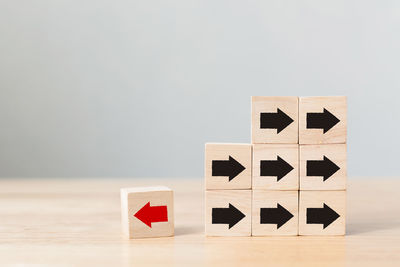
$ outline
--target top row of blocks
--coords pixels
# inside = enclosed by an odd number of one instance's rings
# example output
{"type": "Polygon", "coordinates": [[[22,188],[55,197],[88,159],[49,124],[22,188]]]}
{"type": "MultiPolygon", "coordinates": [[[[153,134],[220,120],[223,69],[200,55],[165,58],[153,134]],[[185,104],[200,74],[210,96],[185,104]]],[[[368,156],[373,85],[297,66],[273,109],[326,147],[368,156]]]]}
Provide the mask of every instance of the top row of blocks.
{"type": "Polygon", "coordinates": [[[315,97],[274,97],[252,96],[252,144],[278,143],[285,144],[325,144],[346,143],[347,131],[347,98],[343,96],[315,97]]]}

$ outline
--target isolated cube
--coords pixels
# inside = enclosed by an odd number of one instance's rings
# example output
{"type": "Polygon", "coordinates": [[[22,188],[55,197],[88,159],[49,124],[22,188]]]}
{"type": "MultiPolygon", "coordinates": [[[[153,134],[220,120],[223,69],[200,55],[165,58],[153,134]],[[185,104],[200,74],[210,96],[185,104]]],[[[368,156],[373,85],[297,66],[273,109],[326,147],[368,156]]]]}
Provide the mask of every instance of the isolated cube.
{"type": "Polygon", "coordinates": [[[251,177],[252,163],[251,159],[252,147],[250,144],[240,144],[218,143],[207,143],[205,146],[205,179],[206,189],[251,189],[251,177]]]}
{"type": "Polygon", "coordinates": [[[282,143],[286,144],[290,143],[294,144],[298,143],[298,97],[289,97],[283,96],[279,97],[253,96],[252,99],[252,144],[269,143],[282,143]]]}
{"type": "Polygon", "coordinates": [[[343,96],[329,96],[325,97],[300,97],[299,102],[299,144],[321,144],[342,143],[346,143],[347,131],[347,97],[343,96]]]}
{"type": "Polygon", "coordinates": [[[124,188],[121,189],[121,211],[122,227],[124,235],[129,238],[159,237],[172,236],[174,235],[174,217],[173,194],[172,190],[164,186],[157,186],[155,187],[146,187],[124,188]]]}

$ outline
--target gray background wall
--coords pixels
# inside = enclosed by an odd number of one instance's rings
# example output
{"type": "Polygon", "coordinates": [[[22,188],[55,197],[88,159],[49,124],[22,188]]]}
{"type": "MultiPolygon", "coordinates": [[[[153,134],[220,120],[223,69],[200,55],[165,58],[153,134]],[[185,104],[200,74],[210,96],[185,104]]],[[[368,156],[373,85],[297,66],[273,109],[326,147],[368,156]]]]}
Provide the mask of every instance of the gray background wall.
{"type": "Polygon", "coordinates": [[[349,120],[348,149],[349,175],[399,175],[400,121],[399,99],[400,95],[400,1],[228,1],[182,0],[138,1],[52,0],[32,1],[0,0],[0,177],[162,176],[203,176],[203,144],[208,141],[221,142],[250,142],[250,95],[348,95],[349,120]]]}

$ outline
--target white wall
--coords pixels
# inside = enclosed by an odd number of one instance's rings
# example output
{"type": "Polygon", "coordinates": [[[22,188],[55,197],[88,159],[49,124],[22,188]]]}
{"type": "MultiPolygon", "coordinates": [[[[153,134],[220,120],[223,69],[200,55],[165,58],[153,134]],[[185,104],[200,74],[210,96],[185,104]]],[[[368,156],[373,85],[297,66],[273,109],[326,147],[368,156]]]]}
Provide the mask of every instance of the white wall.
{"type": "Polygon", "coordinates": [[[348,95],[349,111],[348,161],[350,175],[399,175],[398,152],[400,145],[400,1],[238,1],[198,0],[152,1],[44,0],[40,1],[0,0],[0,177],[164,176],[203,176],[203,144],[208,141],[220,142],[250,142],[250,95],[348,95]]]}

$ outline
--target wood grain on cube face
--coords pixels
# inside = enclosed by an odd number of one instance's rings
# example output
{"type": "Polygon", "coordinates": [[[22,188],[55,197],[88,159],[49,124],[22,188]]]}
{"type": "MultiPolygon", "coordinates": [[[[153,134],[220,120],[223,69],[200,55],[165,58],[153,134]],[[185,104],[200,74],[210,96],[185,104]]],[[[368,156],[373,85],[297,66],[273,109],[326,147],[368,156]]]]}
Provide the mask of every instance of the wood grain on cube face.
{"type": "Polygon", "coordinates": [[[250,189],[251,185],[252,155],[252,146],[249,144],[218,144],[208,143],[205,147],[205,177],[206,189],[250,189]]]}
{"type": "Polygon", "coordinates": [[[346,191],[300,191],[299,208],[299,235],[345,235],[345,222],[346,200],[346,191]]]}
{"type": "Polygon", "coordinates": [[[298,143],[298,97],[278,97],[252,96],[252,143],[256,144],[263,143],[298,143]]]}
{"type": "Polygon", "coordinates": [[[253,190],[252,217],[252,235],[255,236],[284,235],[298,235],[298,191],[280,191],[258,190],[253,190]]]}
{"type": "Polygon", "coordinates": [[[125,188],[121,189],[121,196],[122,226],[124,235],[129,238],[159,237],[170,236],[174,236],[174,214],[173,191],[167,187],[161,186],[156,187],[147,187],[125,188]]]}
{"type": "Polygon", "coordinates": [[[251,236],[251,197],[252,193],[251,190],[211,190],[206,192],[206,213],[205,220],[206,218],[205,227],[207,236],[251,236]]]}
{"type": "Polygon", "coordinates": [[[343,96],[333,96],[329,97],[300,97],[299,102],[299,144],[317,144],[340,143],[346,143],[347,137],[347,97],[343,96]]]}
{"type": "Polygon", "coordinates": [[[253,176],[252,181],[253,185],[253,189],[284,190],[299,190],[299,179],[298,144],[253,144],[253,176]]]}
{"type": "Polygon", "coordinates": [[[346,189],[347,171],[347,149],[346,144],[327,144],[323,145],[300,145],[300,190],[342,190],[346,189]]]}

